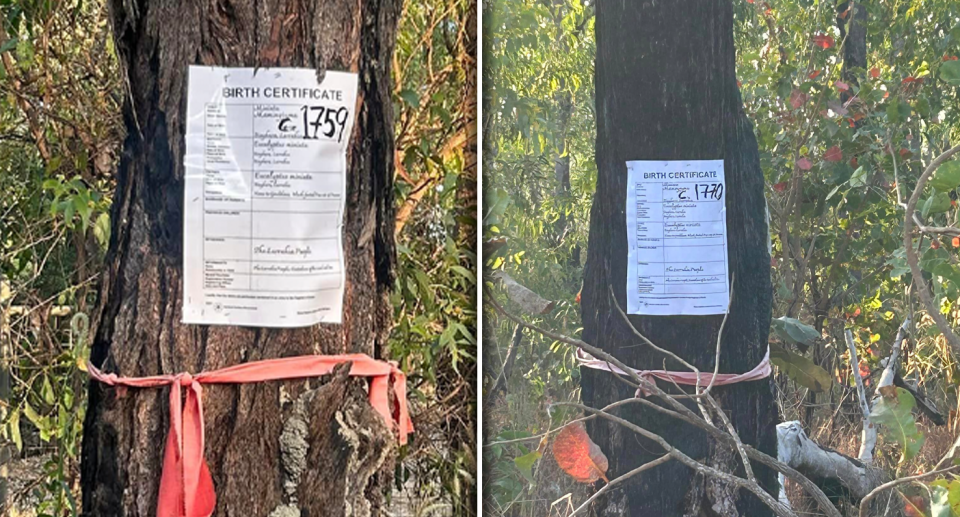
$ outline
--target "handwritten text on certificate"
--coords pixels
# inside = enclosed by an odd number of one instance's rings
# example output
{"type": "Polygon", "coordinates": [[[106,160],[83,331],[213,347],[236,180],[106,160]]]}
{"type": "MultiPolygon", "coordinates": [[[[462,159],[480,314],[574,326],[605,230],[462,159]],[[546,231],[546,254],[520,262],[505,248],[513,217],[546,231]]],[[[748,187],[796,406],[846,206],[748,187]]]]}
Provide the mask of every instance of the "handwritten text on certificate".
{"type": "Polygon", "coordinates": [[[341,237],[345,190],[346,154],[354,119],[358,81],[357,74],[327,71],[320,82],[315,70],[282,68],[228,68],[190,66],[189,74],[185,163],[184,281],[184,323],[280,327],[306,326],[321,322],[340,324],[345,276],[341,237]]]}
{"type": "Polygon", "coordinates": [[[726,191],[722,159],[695,161],[627,161],[628,177],[626,208],[628,251],[627,291],[628,313],[647,315],[706,315],[727,313],[729,298],[726,213],[725,207],[726,191]]]}

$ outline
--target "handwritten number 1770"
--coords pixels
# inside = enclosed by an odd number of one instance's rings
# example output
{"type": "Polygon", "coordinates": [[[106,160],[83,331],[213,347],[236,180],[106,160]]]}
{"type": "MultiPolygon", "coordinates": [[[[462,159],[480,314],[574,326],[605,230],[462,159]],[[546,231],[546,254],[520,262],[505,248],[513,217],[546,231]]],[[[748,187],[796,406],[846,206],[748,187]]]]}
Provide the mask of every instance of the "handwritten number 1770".
{"type": "Polygon", "coordinates": [[[336,138],[339,143],[342,139],[348,116],[348,109],[344,107],[333,109],[322,106],[303,106],[301,110],[303,114],[304,134],[304,139],[319,139],[321,135],[330,138],[336,138]]]}
{"type": "MultiPolygon", "coordinates": [[[[721,200],[723,195],[723,183],[712,183],[710,184],[695,184],[693,190],[694,200],[721,200]]],[[[688,188],[683,188],[678,191],[678,196],[680,200],[691,200],[690,193],[688,188]]]]}

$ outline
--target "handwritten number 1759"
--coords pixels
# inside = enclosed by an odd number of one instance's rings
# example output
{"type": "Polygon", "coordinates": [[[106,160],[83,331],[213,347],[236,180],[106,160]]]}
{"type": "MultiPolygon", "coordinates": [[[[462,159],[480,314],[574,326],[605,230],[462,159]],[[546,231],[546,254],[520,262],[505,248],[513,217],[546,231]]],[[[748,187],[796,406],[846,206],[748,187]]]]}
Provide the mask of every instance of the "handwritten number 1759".
{"type": "Polygon", "coordinates": [[[341,142],[348,117],[348,111],[346,107],[341,107],[337,109],[333,109],[322,106],[303,106],[301,110],[303,114],[304,130],[304,138],[309,139],[319,139],[321,135],[330,138],[335,138],[341,142]]]}

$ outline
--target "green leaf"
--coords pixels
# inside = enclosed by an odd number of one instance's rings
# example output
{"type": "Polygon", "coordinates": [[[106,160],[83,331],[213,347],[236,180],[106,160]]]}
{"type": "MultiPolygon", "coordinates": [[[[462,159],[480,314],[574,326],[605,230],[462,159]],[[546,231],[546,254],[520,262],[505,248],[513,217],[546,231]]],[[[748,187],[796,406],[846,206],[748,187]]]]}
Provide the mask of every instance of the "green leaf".
{"type": "Polygon", "coordinates": [[[39,428],[43,425],[42,418],[29,404],[25,404],[23,412],[30,422],[34,424],[34,425],[39,428]]]}
{"type": "Polygon", "coordinates": [[[775,343],[770,343],[771,362],[779,368],[794,382],[815,392],[822,392],[829,388],[833,382],[829,373],[809,359],[793,352],[775,343]]]}
{"type": "Polygon", "coordinates": [[[525,478],[530,482],[534,482],[532,472],[532,468],[535,463],[542,455],[537,449],[527,454],[514,459],[515,464],[525,478]]]}
{"type": "Polygon", "coordinates": [[[933,486],[931,491],[930,500],[931,504],[930,509],[930,517],[953,517],[953,512],[949,500],[949,493],[948,489],[942,486],[933,486]]]}
{"type": "Polygon", "coordinates": [[[0,53],[2,53],[13,49],[17,47],[18,41],[16,38],[12,38],[3,42],[0,46],[0,53]]]}
{"type": "Polygon", "coordinates": [[[93,232],[96,239],[102,250],[106,250],[109,243],[111,232],[111,228],[109,214],[104,212],[98,216],[93,228],[93,232]]]}
{"type": "Polygon", "coordinates": [[[867,172],[863,166],[859,166],[853,173],[848,181],[851,187],[856,187],[865,186],[867,183],[867,172]]]}
{"type": "Polygon", "coordinates": [[[771,326],[779,337],[786,342],[803,344],[809,346],[815,343],[821,336],[814,328],[801,322],[796,319],[784,316],[771,321],[771,326]]]}
{"type": "Polygon", "coordinates": [[[18,408],[12,412],[8,421],[10,436],[11,441],[16,445],[18,451],[22,451],[23,445],[20,429],[20,412],[18,408]]]}
{"type": "Polygon", "coordinates": [[[44,376],[41,390],[41,394],[44,401],[49,405],[53,405],[56,401],[53,388],[51,384],[48,376],[44,376]]]}
{"type": "Polygon", "coordinates": [[[960,86],[960,61],[956,60],[943,62],[943,63],[940,67],[940,78],[949,84],[955,86],[960,86]]]}
{"type": "Polygon", "coordinates": [[[960,186],[960,161],[954,160],[942,164],[935,172],[931,178],[929,183],[935,189],[940,192],[948,192],[960,186]]]}
{"type": "Polygon", "coordinates": [[[419,108],[420,102],[420,97],[415,91],[408,89],[402,89],[399,94],[402,99],[408,104],[414,108],[419,108]]]}
{"type": "Polygon", "coordinates": [[[925,218],[930,215],[945,212],[950,209],[951,205],[949,196],[947,193],[939,192],[933,194],[924,201],[921,210],[922,216],[925,218]]]}
{"type": "Polygon", "coordinates": [[[901,447],[901,463],[915,457],[925,441],[925,436],[918,430],[912,411],[916,404],[916,402],[912,394],[906,390],[897,387],[890,386],[879,388],[881,395],[875,402],[869,417],[873,422],[882,425],[881,431],[887,438],[897,442],[901,447]]]}

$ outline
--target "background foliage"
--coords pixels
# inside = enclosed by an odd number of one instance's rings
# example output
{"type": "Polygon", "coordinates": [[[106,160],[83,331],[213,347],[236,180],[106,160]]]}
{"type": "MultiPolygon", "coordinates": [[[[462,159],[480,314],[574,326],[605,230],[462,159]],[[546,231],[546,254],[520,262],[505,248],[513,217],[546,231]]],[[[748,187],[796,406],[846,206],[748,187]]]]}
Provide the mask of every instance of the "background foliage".
{"type": "MultiPolygon", "coordinates": [[[[119,112],[125,96],[103,2],[92,0],[0,0],[0,347],[2,366],[0,373],[0,463],[6,471],[0,502],[3,514],[77,516],[78,452],[85,402],[88,314],[95,305],[98,276],[110,230],[109,212],[123,127],[119,112]]],[[[410,372],[409,387],[418,432],[399,463],[393,510],[402,515],[472,515],[476,497],[475,320],[475,217],[470,217],[470,200],[476,196],[475,137],[476,49],[476,3],[471,0],[431,0],[404,4],[394,65],[398,173],[397,177],[399,269],[395,293],[396,325],[389,351],[410,372]]]]}
{"type": "MultiPolygon", "coordinates": [[[[855,456],[859,441],[859,418],[844,330],[854,333],[861,361],[854,370],[875,380],[903,318],[914,316],[903,371],[907,382],[925,392],[942,414],[952,415],[942,427],[919,415],[916,424],[927,441],[913,454],[901,455],[902,440],[883,439],[878,462],[893,473],[910,473],[931,468],[956,438],[957,362],[916,297],[903,250],[903,207],[925,165],[960,139],[960,4],[946,0],[908,0],[864,2],[866,63],[856,66],[843,53],[850,12],[844,0],[734,0],[738,76],[745,108],[758,137],[769,206],[775,292],[774,318],[786,317],[770,336],[777,359],[778,399],[783,420],[801,419],[811,438],[855,456]],[[809,339],[791,339],[790,332],[812,333],[809,339]]],[[[573,336],[579,332],[579,312],[575,299],[580,283],[596,171],[594,161],[593,63],[595,54],[592,4],[581,0],[489,1],[484,4],[484,170],[483,239],[491,253],[485,255],[485,271],[501,271],[556,304],[552,310],[529,319],[543,327],[573,336]],[[569,160],[569,186],[563,183],[557,162],[569,160]]],[[[484,314],[485,404],[486,445],[484,508],[492,515],[565,515],[570,501],[583,502],[585,491],[560,472],[546,454],[541,460],[534,441],[514,441],[541,433],[565,421],[550,410],[552,401],[579,398],[577,376],[569,348],[529,332],[517,340],[514,325],[488,309],[484,314]]],[[[959,239],[919,239],[923,269],[952,325],[958,325],[960,292],[959,239]]],[[[956,223],[960,171],[937,188],[928,187],[921,200],[925,225],[948,226],[956,223]]],[[[500,281],[490,282],[501,302],[507,298],[500,281]]]]}

